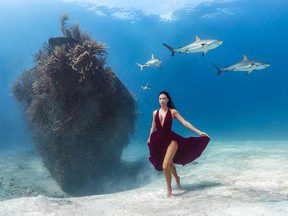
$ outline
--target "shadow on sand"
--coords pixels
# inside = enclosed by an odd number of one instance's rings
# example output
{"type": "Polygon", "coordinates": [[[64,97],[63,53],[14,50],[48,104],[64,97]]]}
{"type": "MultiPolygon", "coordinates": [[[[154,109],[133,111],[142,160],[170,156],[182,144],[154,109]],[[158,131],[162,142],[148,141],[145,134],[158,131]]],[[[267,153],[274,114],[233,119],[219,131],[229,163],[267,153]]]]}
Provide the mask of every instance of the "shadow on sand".
{"type": "Polygon", "coordinates": [[[191,192],[205,190],[203,189],[218,187],[224,186],[226,185],[220,182],[206,181],[205,182],[201,182],[196,184],[186,184],[182,185],[180,190],[182,190],[184,191],[176,194],[173,194],[173,196],[178,197],[182,196],[191,192]]]}

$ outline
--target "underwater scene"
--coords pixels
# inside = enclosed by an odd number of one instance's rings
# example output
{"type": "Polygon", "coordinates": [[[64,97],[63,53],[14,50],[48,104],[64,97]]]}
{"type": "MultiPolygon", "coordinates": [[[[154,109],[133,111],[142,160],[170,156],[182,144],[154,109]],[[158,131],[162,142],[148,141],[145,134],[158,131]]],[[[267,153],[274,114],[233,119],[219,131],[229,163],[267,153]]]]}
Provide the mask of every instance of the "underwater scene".
{"type": "Polygon", "coordinates": [[[288,215],[288,57],[286,52],[288,48],[288,0],[147,0],[143,1],[133,0],[46,0],[0,0],[0,216],[79,215],[251,215],[288,215]]]}

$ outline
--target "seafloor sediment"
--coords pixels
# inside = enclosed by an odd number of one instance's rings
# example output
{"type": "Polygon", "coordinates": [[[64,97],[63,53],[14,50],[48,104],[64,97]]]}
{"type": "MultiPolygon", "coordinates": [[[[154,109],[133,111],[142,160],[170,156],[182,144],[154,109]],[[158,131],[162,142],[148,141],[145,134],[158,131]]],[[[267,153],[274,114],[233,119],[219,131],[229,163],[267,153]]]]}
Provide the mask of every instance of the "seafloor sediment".
{"type": "Polygon", "coordinates": [[[18,199],[12,199],[0,202],[1,213],[6,216],[23,215],[99,215],[213,215],[252,215],[279,215],[284,216],[288,215],[288,190],[287,173],[288,167],[287,142],[233,142],[229,143],[212,143],[197,161],[198,163],[188,164],[183,167],[176,164],[182,183],[182,189],[178,191],[175,187],[175,180],[172,181],[173,195],[171,199],[166,199],[165,180],[163,175],[156,178],[149,184],[140,188],[122,192],[105,195],[96,195],[87,197],[69,198],[50,198],[46,196],[26,197],[18,199]]]}

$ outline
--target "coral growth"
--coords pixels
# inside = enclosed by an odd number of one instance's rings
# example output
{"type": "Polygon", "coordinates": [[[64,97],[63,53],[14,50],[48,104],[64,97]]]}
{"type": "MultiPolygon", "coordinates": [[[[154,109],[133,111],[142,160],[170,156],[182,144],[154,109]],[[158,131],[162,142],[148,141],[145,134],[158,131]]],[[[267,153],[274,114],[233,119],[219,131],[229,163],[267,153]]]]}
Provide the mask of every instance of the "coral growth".
{"type": "Polygon", "coordinates": [[[103,192],[103,179],[111,181],[125,168],[121,162],[121,155],[124,147],[128,144],[130,136],[133,134],[136,117],[136,104],[133,97],[117,77],[111,68],[106,65],[107,48],[103,43],[95,41],[88,35],[81,32],[78,25],[74,25],[68,28],[66,24],[69,16],[63,15],[61,20],[63,36],[49,39],[49,43],[44,45],[34,57],[35,66],[29,70],[25,70],[13,86],[13,94],[18,100],[26,105],[28,118],[36,147],[46,166],[64,191],[73,194],[80,194],[99,193],[103,192]]]}

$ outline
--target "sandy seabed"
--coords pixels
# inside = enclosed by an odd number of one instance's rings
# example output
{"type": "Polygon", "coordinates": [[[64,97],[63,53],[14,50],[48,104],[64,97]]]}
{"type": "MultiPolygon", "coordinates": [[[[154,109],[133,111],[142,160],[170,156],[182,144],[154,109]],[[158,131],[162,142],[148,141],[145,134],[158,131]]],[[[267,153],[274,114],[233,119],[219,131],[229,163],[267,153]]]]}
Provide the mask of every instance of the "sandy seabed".
{"type": "Polygon", "coordinates": [[[0,216],[28,215],[34,216],[45,215],[136,215],[248,215],[288,215],[288,142],[251,142],[212,143],[196,162],[184,166],[176,165],[182,184],[182,189],[176,190],[173,178],[173,198],[167,199],[166,195],[164,175],[159,175],[148,184],[136,189],[109,194],[69,198],[59,187],[50,176],[39,159],[35,156],[28,156],[22,157],[10,155],[1,156],[0,163],[1,172],[0,181],[0,216]],[[31,176],[33,176],[33,183],[31,186],[31,176]]]}

